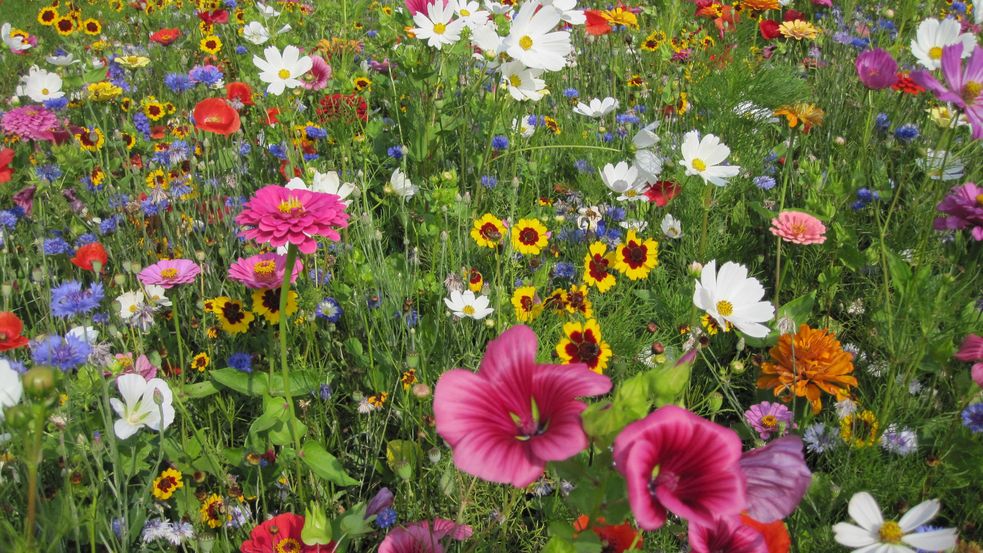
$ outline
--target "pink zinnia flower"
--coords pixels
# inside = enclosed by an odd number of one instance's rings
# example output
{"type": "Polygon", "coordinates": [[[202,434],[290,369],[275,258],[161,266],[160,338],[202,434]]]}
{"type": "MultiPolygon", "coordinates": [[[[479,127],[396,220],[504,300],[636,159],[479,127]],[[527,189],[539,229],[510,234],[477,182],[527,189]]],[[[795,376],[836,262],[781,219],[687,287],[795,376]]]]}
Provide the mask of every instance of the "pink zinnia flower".
{"type": "Polygon", "coordinates": [[[720,517],[706,525],[689,523],[688,536],[691,553],[715,553],[719,552],[734,553],[768,553],[768,548],[762,535],[756,530],[741,523],[739,517],[720,517]]]}
{"type": "Polygon", "coordinates": [[[575,398],[607,393],[611,386],[610,378],[593,372],[584,364],[553,365],[536,363],[537,341],[535,333],[527,326],[520,325],[511,328],[489,343],[477,374],[465,369],[454,369],[443,374],[437,383],[434,394],[434,410],[437,432],[452,446],[454,463],[460,470],[488,481],[526,487],[543,474],[547,462],[565,460],[585,449],[589,445],[579,417],[587,405],[575,398]]]}
{"type": "Polygon", "coordinates": [[[946,216],[936,218],[933,223],[933,227],[937,230],[959,230],[970,228],[970,233],[974,240],[979,241],[983,240],[983,188],[971,182],[954,187],[946,197],[935,208],[946,216]]]}
{"type": "MultiPolygon", "coordinates": [[[[286,269],[286,256],[270,252],[239,259],[231,265],[228,274],[229,278],[237,281],[252,289],[272,289],[281,287],[286,269]]],[[[291,284],[295,283],[304,266],[298,258],[294,264],[290,280],[291,284]]]]}
{"type": "Polygon", "coordinates": [[[443,553],[444,549],[441,541],[448,536],[461,542],[472,536],[472,528],[467,525],[459,525],[449,520],[436,518],[431,525],[430,521],[420,521],[392,530],[379,546],[378,553],[443,553]]]}
{"type": "Polygon", "coordinates": [[[795,510],[805,493],[811,481],[811,473],[804,460],[802,439],[797,436],[789,435],[775,440],[765,446],[744,453],[739,462],[740,469],[744,476],[746,484],[747,512],[754,519],[764,523],[768,523],[785,518],[795,510]]]}
{"type": "Polygon", "coordinates": [[[626,479],[629,503],[638,524],[643,530],[655,530],[664,525],[668,510],[694,524],[710,525],[716,517],[736,515],[746,507],[744,478],[738,464],[741,454],[741,441],[735,432],[673,405],[666,405],[643,419],[630,424],[619,434],[614,443],[614,459],[618,470],[626,479]]]}
{"type": "Polygon", "coordinates": [[[166,289],[179,285],[193,282],[202,269],[194,262],[187,259],[173,259],[160,261],[143,269],[138,275],[138,279],[145,285],[158,285],[166,289]]]}
{"type": "Polygon", "coordinates": [[[821,244],[825,242],[826,227],[820,220],[806,213],[797,211],[784,211],[771,221],[771,233],[783,239],[784,241],[802,245],[821,244]]]}
{"type": "Polygon", "coordinates": [[[970,362],[974,363],[972,370],[972,377],[975,383],[983,388],[983,338],[975,334],[970,334],[963,339],[959,350],[954,356],[955,359],[964,362],[970,362]]]}
{"type": "Polygon", "coordinates": [[[60,126],[56,115],[42,106],[31,105],[16,108],[4,113],[0,122],[0,126],[4,132],[26,140],[54,141],[54,130],[60,126]]]}
{"type": "Polygon", "coordinates": [[[243,210],[236,218],[235,223],[250,227],[238,233],[244,237],[276,247],[293,244],[304,254],[313,253],[317,247],[315,237],[322,236],[334,241],[340,240],[340,236],[335,229],[348,226],[348,215],[345,211],[345,206],[337,195],[298,189],[289,189],[282,186],[268,185],[258,190],[245,205],[243,210]]]}
{"type": "Polygon", "coordinates": [[[961,42],[943,48],[941,59],[942,72],[949,87],[942,85],[930,72],[922,70],[913,72],[910,76],[916,83],[933,92],[940,101],[952,103],[964,110],[972,127],[974,140],[983,138],[983,49],[977,44],[963,69],[962,62],[964,47],[961,42]]]}
{"type": "Polygon", "coordinates": [[[793,421],[793,414],[787,407],[779,403],[764,401],[749,408],[745,413],[745,417],[749,425],[757,432],[762,440],[767,440],[771,438],[772,434],[779,433],[783,434],[796,426],[793,421]]]}
{"type": "Polygon", "coordinates": [[[855,62],[855,68],[862,83],[868,88],[878,90],[889,88],[898,81],[898,64],[888,52],[879,48],[866,51],[859,54],[855,62]]]}
{"type": "Polygon", "coordinates": [[[306,89],[311,90],[320,90],[326,87],[332,75],[332,68],[322,57],[314,55],[310,57],[312,61],[312,68],[304,77],[301,81],[301,85],[306,89]]]}

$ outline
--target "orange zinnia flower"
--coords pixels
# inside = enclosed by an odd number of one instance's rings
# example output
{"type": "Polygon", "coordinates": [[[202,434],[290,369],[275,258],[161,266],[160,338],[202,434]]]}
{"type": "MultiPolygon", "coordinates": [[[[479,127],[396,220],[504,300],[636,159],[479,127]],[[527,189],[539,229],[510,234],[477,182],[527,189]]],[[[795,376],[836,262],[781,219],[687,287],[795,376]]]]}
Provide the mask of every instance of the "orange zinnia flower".
{"type": "Polygon", "coordinates": [[[803,323],[795,335],[790,334],[781,336],[778,343],[769,351],[773,362],[762,363],[762,374],[756,382],[759,389],[773,388],[776,396],[789,392],[808,399],[815,414],[822,408],[821,391],[833,395],[840,401],[848,395],[850,387],[858,384],[856,378],[851,375],[854,369],[852,354],[844,351],[835,336],[824,329],[813,329],[803,323]]]}

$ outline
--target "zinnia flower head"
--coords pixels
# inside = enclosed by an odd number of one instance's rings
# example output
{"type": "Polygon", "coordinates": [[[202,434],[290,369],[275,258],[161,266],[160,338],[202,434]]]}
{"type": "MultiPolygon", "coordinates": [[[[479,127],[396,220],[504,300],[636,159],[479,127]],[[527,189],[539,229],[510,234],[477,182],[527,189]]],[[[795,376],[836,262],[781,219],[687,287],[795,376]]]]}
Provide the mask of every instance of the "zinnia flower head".
{"type": "Polygon", "coordinates": [[[334,551],[334,543],[323,545],[308,545],[304,543],[301,534],[305,524],[305,516],[289,513],[283,513],[263,522],[252,529],[248,540],[243,543],[240,548],[241,553],[277,553],[281,552],[302,553],[326,553],[334,551]]]}
{"type": "MultiPolygon", "coordinates": [[[[279,288],[282,284],[286,268],[286,256],[271,252],[239,259],[231,265],[228,273],[228,277],[239,282],[251,289],[264,289],[279,288]]],[[[294,264],[289,283],[294,284],[304,266],[298,258],[294,264]]]]}
{"type": "Polygon", "coordinates": [[[178,285],[191,283],[202,270],[194,261],[186,259],[175,259],[173,260],[162,260],[143,269],[138,275],[138,279],[145,285],[158,285],[166,289],[178,285]]]}
{"type": "Polygon", "coordinates": [[[888,52],[879,48],[865,51],[858,55],[855,65],[859,78],[866,87],[875,90],[879,90],[891,87],[898,81],[898,64],[888,52]]]}
{"type": "Polygon", "coordinates": [[[322,236],[334,241],[341,240],[336,228],[348,227],[348,215],[345,211],[345,206],[336,195],[297,189],[290,189],[275,185],[268,185],[258,190],[245,205],[243,210],[236,218],[236,223],[249,227],[238,234],[243,237],[276,247],[293,244],[303,253],[313,253],[317,247],[315,237],[322,236]]]}
{"type": "Polygon", "coordinates": [[[771,233],[787,242],[803,245],[820,244],[824,243],[826,239],[826,227],[820,220],[809,214],[797,211],[784,211],[771,221],[771,233]]]}
{"type": "Polygon", "coordinates": [[[589,444],[579,416],[587,406],[576,398],[604,394],[612,387],[609,378],[592,372],[584,364],[552,365],[536,364],[537,340],[535,333],[528,326],[520,325],[511,328],[489,343],[477,374],[464,369],[452,369],[441,376],[434,391],[434,410],[437,432],[451,445],[455,465],[462,471],[492,482],[507,483],[524,488],[542,475],[547,462],[564,460],[582,451],[589,444]]]}
{"type": "Polygon", "coordinates": [[[0,126],[5,133],[13,135],[25,140],[54,141],[54,130],[59,127],[57,116],[52,112],[41,106],[30,105],[12,109],[4,113],[0,121],[0,126]]]}
{"type": "Polygon", "coordinates": [[[472,528],[467,525],[459,525],[450,520],[437,518],[432,521],[420,521],[392,530],[379,546],[378,553],[443,553],[444,549],[441,543],[447,536],[459,541],[467,540],[472,534],[472,528]]]}
{"type": "Polygon", "coordinates": [[[807,398],[811,405],[814,413],[818,413],[822,406],[821,396],[823,392],[835,395],[838,400],[847,397],[850,388],[858,385],[856,378],[852,376],[854,368],[852,354],[844,351],[836,337],[827,330],[814,329],[803,323],[796,334],[784,334],[770,351],[772,361],[762,363],[762,373],[757,382],[758,389],[774,388],[775,397],[787,393],[807,398]]]}
{"type": "Polygon", "coordinates": [[[735,432],[673,405],[665,405],[641,420],[629,424],[614,441],[614,458],[617,469],[626,479],[630,506],[638,524],[643,530],[656,530],[665,523],[667,512],[671,512],[693,524],[711,525],[716,517],[736,515],[746,507],[744,477],[738,464],[741,454],[741,441],[735,432]]]}
{"type": "Polygon", "coordinates": [[[793,420],[793,414],[788,408],[781,404],[764,401],[749,408],[745,413],[745,417],[749,425],[758,433],[760,438],[764,440],[770,439],[774,433],[784,434],[790,429],[795,427],[793,420]]]}
{"type": "Polygon", "coordinates": [[[936,230],[960,230],[969,228],[971,237],[977,241],[983,241],[983,188],[971,182],[953,188],[947,196],[935,208],[946,216],[935,218],[933,225],[936,230]]]}

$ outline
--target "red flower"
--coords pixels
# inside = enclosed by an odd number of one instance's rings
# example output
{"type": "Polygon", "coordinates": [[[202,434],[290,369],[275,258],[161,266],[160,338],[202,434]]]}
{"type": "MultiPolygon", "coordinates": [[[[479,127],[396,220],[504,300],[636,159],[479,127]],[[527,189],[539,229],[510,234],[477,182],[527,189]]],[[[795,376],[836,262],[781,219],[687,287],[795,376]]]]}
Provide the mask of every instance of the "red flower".
{"type": "Polygon", "coordinates": [[[673,198],[677,196],[680,190],[680,186],[673,181],[659,180],[648,187],[644,192],[649,201],[655,203],[660,207],[666,206],[673,198]]]}
{"type": "Polygon", "coordinates": [[[789,553],[791,544],[790,538],[784,522],[780,519],[769,523],[764,523],[756,520],[742,513],[740,520],[743,525],[754,529],[763,537],[769,553],[789,553]]]}
{"type": "Polygon", "coordinates": [[[0,149],[0,183],[4,183],[10,181],[13,173],[13,168],[9,166],[12,162],[14,157],[14,150],[7,148],[0,149]]]}
{"type": "Polygon", "coordinates": [[[0,312],[0,351],[5,351],[26,346],[28,343],[28,339],[21,335],[23,330],[23,323],[13,312],[0,312]]]}
{"type": "Polygon", "coordinates": [[[229,135],[239,130],[241,126],[239,114],[224,98],[207,98],[197,104],[193,112],[196,128],[203,131],[224,135],[229,135]]]}
{"type": "Polygon", "coordinates": [[[780,36],[779,23],[773,20],[766,19],[759,22],[759,31],[763,39],[768,40],[773,40],[780,36]]]}
{"type": "Polygon", "coordinates": [[[272,126],[278,122],[278,115],[280,114],[280,110],[277,108],[268,108],[266,114],[267,125],[272,126]]]}
{"type": "Polygon", "coordinates": [[[176,41],[181,35],[180,29],[176,28],[165,28],[150,34],[150,40],[164,46],[168,46],[176,41]]]}
{"type": "Polygon", "coordinates": [[[250,538],[240,546],[240,553],[272,553],[276,552],[293,553],[331,553],[336,549],[333,542],[326,545],[305,545],[301,537],[301,532],[304,526],[305,517],[291,513],[285,513],[274,517],[253,528],[250,534],[250,538]]]}
{"type": "Polygon", "coordinates": [[[574,532],[581,532],[589,528],[596,534],[601,541],[604,553],[622,553],[629,550],[641,550],[643,543],[641,533],[627,523],[618,525],[606,525],[604,517],[599,517],[592,523],[587,515],[581,515],[574,523],[574,532]]]}
{"type": "Polygon", "coordinates": [[[793,9],[789,9],[791,10],[786,10],[783,16],[783,21],[788,22],[798,20],[806,20],[803,13],[793,9]]]}
{"type": "Polygon", "coordinates": [[[367,123],[367,104],[364,98],[353,94],[331,94],[323,97],[319,102],[320,106],[317,110],[318,115],[324,120],[339,118],[344,121],[353,122],[357,119],[367,123]]]}
{"type": "Polygon", "coordinates": [[[100,265],[100,272],[105,270],[108,260],[108,255],[105,249],[101,243],[95,242],[83,246],[78,249],[75,255],[71,260],[72,263],[83,270],[94,271],[93,263],[97,261],[100,265]]]}
{"type": "Polygon", "coordinates": [[[910,78],[909,74],[904,72],[899,72],[897,75],[897,81],[891,87],[893,90],[912,95],[917,95],[926,90],[911,78],[910,78]]]}
{"type": "Polygon", "coordinates": [[[208,24],[223,24],[228,22],[229,14],[227,10],[219,9],[220,10],[206,11],[199,11],[197,14],[202,21],[208,24]]]}
{"type": "Polygon", "coordinates": [[[241,82],[231,82],[226,85],[226,98],[230,101],[237,101],[246,106],[250,106],[254,105],[252,97],[253,92],[251,88],[248,84],[241,82]]]}
{"type": "Polygon", "coordinates": [[[591,9],[583,10],[586,17],[585,32],[590,35],[595,36],[600,36],[610,33],[612,29],[609,22],[603,18],[600,11],[591,9]]]}

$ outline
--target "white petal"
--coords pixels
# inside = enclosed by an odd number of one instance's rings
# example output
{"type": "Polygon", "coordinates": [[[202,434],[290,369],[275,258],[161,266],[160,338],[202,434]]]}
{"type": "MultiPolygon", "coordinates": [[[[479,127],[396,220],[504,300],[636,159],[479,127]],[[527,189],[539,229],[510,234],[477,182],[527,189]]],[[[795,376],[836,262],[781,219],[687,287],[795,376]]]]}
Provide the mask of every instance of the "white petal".
{"type": "Polygon", "coordinates": [[[951,548],[955,546],[957,541],[957,533],[955,529],[950,528],[926,532],[909,534],[902,537],[902,541],[906,544],[927,551],[943,551],[951,548]]]}
{"type": "Polygon", "coordinates": [[[904,533],[910,533],[918,527],[926,523],[936,516],[941,506],[937,498],[920,503],[906,512],[899,521],[899,525],[904,533]]]}
{"type": "Polygon", "coordinates": [[[848,510],[850,516],[862,527],[868,530],[874,531],[879,529],[884,521],[878,506],[874,498],[868,492],[859,492],[852,497],[849,503],[848,510]]]}
{"type": "Polygon", "coordinates": [[[862,547],[874,544],[878,541],[872,536],[871,532],[849,523],[838,523],[833,526],[834,536],[836,542],[848,547],[862,547]]]}

